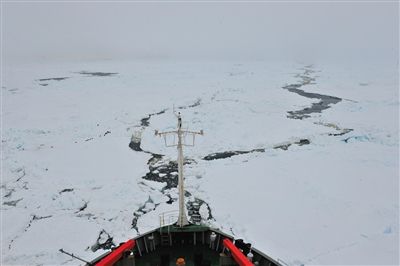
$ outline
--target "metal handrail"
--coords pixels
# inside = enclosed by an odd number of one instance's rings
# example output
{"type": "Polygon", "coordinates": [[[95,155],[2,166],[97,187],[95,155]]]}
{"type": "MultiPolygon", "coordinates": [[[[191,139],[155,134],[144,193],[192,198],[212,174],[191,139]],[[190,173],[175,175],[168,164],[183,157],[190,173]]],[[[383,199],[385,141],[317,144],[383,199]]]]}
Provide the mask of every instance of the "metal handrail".
{"type": "Polygon", "coordinates": [[[176,222],[177,219],[179,215],[179,212],[176,210],[172,210],[174,211],[170,211],[164,212],[159,215],[160,219],[160,228],[166,225],[170,225],[176,222]],[[167,218],[167,222],[165,221],[167,218]]]}

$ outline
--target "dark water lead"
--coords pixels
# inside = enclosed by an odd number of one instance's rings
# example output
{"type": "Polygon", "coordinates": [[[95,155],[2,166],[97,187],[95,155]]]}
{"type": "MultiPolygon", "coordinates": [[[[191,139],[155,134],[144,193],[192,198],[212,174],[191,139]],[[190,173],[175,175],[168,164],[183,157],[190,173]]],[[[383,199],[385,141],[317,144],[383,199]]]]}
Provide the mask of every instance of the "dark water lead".
{"type": "Polygon", "coordinates": [[[273,147],[275,149],[277,149],[288,150],[288,149],[291,145],[295,144],[299,146],[307,145],[311,143],[310,142],[308,139],[300,139],[300,140],[293,143],[290,143],[278,145],[273,147]]]}
{"type": "Polygon", "coordinates": [[[208,211],[208,217],[205,219],[208,220],[214,219],[212,215],[212,212],[210,206],[206,202],[201,199],[197,198],[194,198],[194,201],[188,201],[186,204],[186,208],[187,206],[188,213],[192,221],[192,222],[197,223],[201,222],[201,220],[200,209],[202,205],[206,206],[208,211]]]}
{"type": "MultiPolygon", "coordinates": [[[[156,154],[152,154],[152,158],[149,159],[148,163],[147,163],[149,167],[149,171],[146,175],[142,177],[143,179],[158,182],[166,182],[167,184],[161,192],[163,192],[168,189],[176,188],[178,184],[178,166],[176,161],[172,161],[160,162],[164,155],[156,154]]],[[[195,163],[195,161],[190,159],[184,159],[184,165],[195,163]]]]}
{"type": "Polygon", "coordinates": [[[330,133],[327,135],[332,136],[341,136],[353,131],[353,129],[349,128],[342,128],[337,125],[333,123],[332,123],[315,122],[313,123],[319,125],[323,125],[323,126],[335,129],[338,132],[336,133],[330,133]]]}
{"type": "Polygon", "coordinates": [[[59,194],[66,193],[66,192],[70,192],[74,191],[74,188],[68,188],[64,189],[60,191],[59,190],[59,194]]]}
{"type": "Polygon", "coordinates": [[[245,151],[228,151],[213,153],[206,156],[201,159],[205,160],[212,160],[223,159],[242,154],[246,154],[256,152],[265,152],[265,149],[263,148],[259,148],[261,149],[256,149],[245,151]]]}
{"type": "Polygon", "coordinates": [[[360,142],[367,142],[371,140],[367,135],[363,135],[359,136],[354,136],[346,137],[348,138],[341,140],[346,143],[347,143],[355,141],[360,142]]]}
{"type": "Polygon", "coordinates": [[[6,191],[6,192],[3,197],[6,198],[10,198],[15,191],[16,191],[15,188],[8,189],[5,187],[4,187],[6,191]]]}
{"type": "Polygon", "coordinates": [[[332,136],[341,136],[346,134],[352,131],[353,131],[353,129],[345,128],[340,131],[342,132],[336,133],[330,133],[327,135],[332,136]]]}
{"type": "Polygon", "coordinates": [[[116,75],[119,73],[113,72],[97,72],[85,71],[82,71],[78,72],[79,74],[89,76],[101,76],[99,77],[112,76],[116,75]]]}
{"type": "Polygon", "coordinates": [[[320,101],[316,103],[312,103],[311,107],[307,107],[301,110],[295,111],[288,111],[287,117],[293,119],[298,119],[309,118],[311,114],[316,113],[320,113],[325,110],[331,107],[331,105],[336,104],[343,100],[337,97],[315,93],[306,92],[300,89],[301,85],[299,84],[293,84],[282,87],[289,91],[297,94],[304,97],[314,99],[319,99],[320,101]]]}
{"type": "Polygon", "coordinates": [[[141,122],[141,126],[144,127],[148,127],[149,125],[149,121],[152,116],[156,115],[160,115],[166,112],[169,109],[164,109],[156,113],[153,113],[149,114],[145,117],[140,120],[141,122]]]}
{"type": "Polygon", "coordinates": [[[159,204],[154,204],[154,203],[150,196],[149,196],[146,202],[133,213],[133,218],[131,224],[131,228],[135,229],[138,233],[139,231],[137,226],[137,222],[140,217],[145,214],[156,209],[157,208],[159,204]],[[149,210],[148,206],[154,205],[154,207],[150,209],[149,210]]]}
{"type": "Polygon", "coordinates": [[[24,198],[22,198],[15,200],[11,201],[7,201],[3,202],[3,205],[9,206],[16,207],[16,205],[24,198]]]}
{"type": "Polygon", "coordinates": [[[200,105],[202,100],[199,98],[194,102],[194,103],[190,105],[177,107],[177,109],[183,109],[192,108],[196,107],[200,105]]]}
{"type": "Polygon", "coordinates": [[[129,146],[132,150],[137,151],[143,151],[140,146],[141,145],[141,141],[140,140],[136,140],[132,138],[131,143],[130,141],[129,146]]]}
{"type": "MultiPolygon", "coordinates": [[[[257,148],[259,149],[255,149],[244,151],[227,151],[215,153],[210,154],[202,158],[204,160],[209,160],[207,161],[214,160],[223,159],[230,158],[230,157],[238,155],[251,153],[256,152],[265,152],[267,148],[257,148]]],[[[299,146],[306,145],[310,144],[310,140],[306,139],[300,139],[299,141],[291,142],[293,143],[288,143],[277,145],[274,146],[273,149],[278,149],[287,150],[290,146],[294,144],[299,146]]]]}
{"type": "Polygon", "coordinates": [[[311,84],[315,84],[316,77],[309,76],[316,71],[312,70],[312,65],[305,67],[303,73],[295,75],[302,79],[299,83],[287,85],[282,87],[282,88],[299,95],[308,98],[313,99],[317,99],[321,100],[317,103],[313,103],[310,107],[305,108],[301,110],[293,111],[288,111],[287,117],[293,119],[298,119],[309,118],[311,114],[316,113],[320,113],[324,110],[328,109],[333,105],[343,100],[337,97],[315,93],[310,93],[300,89],[303,86],[311,84]]]}
{"type": "Polygon", "coordinates": [[[83,207],[82,205],[78,210],[79,211],[74,212],[77,213],[84,211],[87,207],[89,202],[88,201],[84,201],[83,207]]]}
{"type": "Polygon", "coordinates": [[[39,79],[37,80],[41,82],[50,81],[60,81],[71,78],[69,77],[58,77],[54,78],[45,78],[39,79]]]}
{"type": "Polygon", "coordinates": [[[100,249],[107,250],[108,250],[115,246],[114,242],[113,241],[113,237],[103,229],[104,230],[101,230],[95,244],[92,247],[91,245],[91,250],[94,252],[100,249]]]}

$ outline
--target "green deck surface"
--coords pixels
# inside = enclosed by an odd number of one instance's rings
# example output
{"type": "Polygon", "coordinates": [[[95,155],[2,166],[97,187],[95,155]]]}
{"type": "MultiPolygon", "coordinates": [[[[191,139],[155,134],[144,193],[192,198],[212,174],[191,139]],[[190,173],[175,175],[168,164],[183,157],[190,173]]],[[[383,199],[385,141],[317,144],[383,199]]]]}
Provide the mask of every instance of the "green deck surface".
{"type": "Polygon", "coordinates": [[[206,226],[191,224],[191,225],[180,227],[173,225],[165,226],[160,228],[160,232],[164,233],[169,231],[169,232],[173,233],[174,232],[199,232],[208,231],[210,228],[206,226]]]}
{"type": "Polygon", "coordinates": [[[185,259],[186,265],[184,266],[193,266],[196,264],[194,263],[196,254],[201,254],[202,258],[202,264],[214,266],[215,265],[219,265],[219,253],[214,250],[212,250],[206,245],[199,244],[197,245],[183,245],[165,246],[157,248],[155,251],[145,254],[141,257],[136,257],[136,266],[157,266],[161,265],[161,256],[168,256],[169,266],[176,266],[176,260],[181,257],[185,259]]]}

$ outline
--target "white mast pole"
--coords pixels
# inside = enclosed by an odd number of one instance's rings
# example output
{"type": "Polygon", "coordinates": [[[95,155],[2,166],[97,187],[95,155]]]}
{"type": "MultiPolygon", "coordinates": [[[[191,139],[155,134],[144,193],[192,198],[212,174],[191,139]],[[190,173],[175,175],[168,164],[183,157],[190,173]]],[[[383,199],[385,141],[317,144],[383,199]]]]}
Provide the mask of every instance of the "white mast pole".
{"type": "Polygon", "coordinates": [[[194,146],[194,137],[196,134],[203,135],[203,131],[196,132],[184,130],[182,130],[182,123],[181,114],[179,113],[176,115],[178,119],[177,131],[160,132],[156,131],[154,135],[163,136],[166,138],[166,134],[177,134],[178,138],[178,144],[168,145],[166,146],[177,146],[178,152],[177,165],[178,163],[178,181],[179,203],[179,214],[177,224],[180,227],[182,227],[189,224],[186,214],[185,202],[184,197],[185,197],[183,169],[184,161],[183,150],[183,146],[194,146]],[[192,145],[185,144],[182,140],[182,134],[193,134],[193,141],[192,145]]]}
{"type": "Polygon", "coordinates": [[[178,117],[178,128],[177,132],[178,136],[178,143],[177,147],[178,151],[178,179],[179,201],[179,209],[178,226],[181,227],[185,226],[185,225],[189,224],[186,214],[186,211],[184,199],[184,186],[183,167],[183,163],[184,159],[183,155],[182,138],[182,131],[181,127],[182,125],[181,116],[179,112],[178,117]]]}

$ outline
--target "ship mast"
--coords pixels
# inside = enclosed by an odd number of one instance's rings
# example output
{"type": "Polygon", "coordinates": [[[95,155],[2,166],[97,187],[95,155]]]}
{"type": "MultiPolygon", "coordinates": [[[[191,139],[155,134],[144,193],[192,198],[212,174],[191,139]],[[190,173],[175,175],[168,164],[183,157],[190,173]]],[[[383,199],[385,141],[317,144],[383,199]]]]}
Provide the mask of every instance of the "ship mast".
{"type": "Polygon", "coordinates": [[[195,135],[203,135],[203,131],[196,132],[194,131],[182,130],[182,120],[180,112],[176,115],[178,122],[176,130],[172,131],[161,132],[155,131],[155,135],[162,136],[164,137],[165,143],[167,147],[177,147],[178,151],[178,156],[177,160],[178,168],[178,180],[179,202],[179,214],[177,224],[180,227],[182,227],[189,224],[186,214],[184,198],[184,184],[183,169],[184,161],[183,150],[183,146],[194,146],[195,135]],[[177,135],[178,139],[178,143],[170,145],[167,142],[167,135],[177,135]],[[188,144],[184,142],[184,136],[188,135],[188,134],[192,135],[192,144],[188,144]]]}

